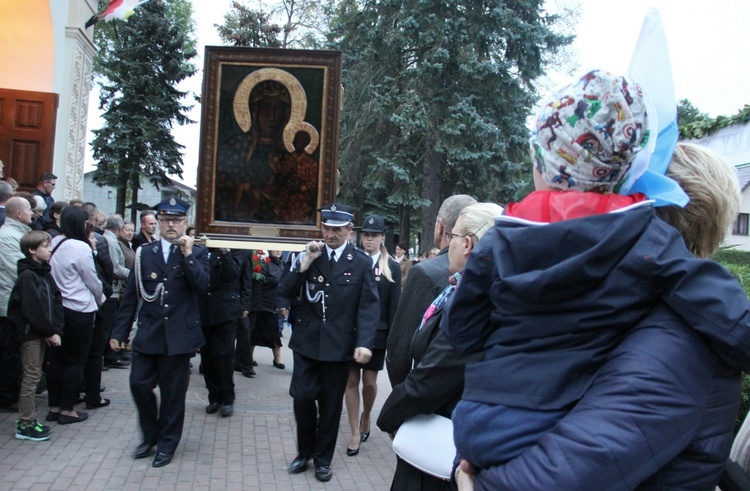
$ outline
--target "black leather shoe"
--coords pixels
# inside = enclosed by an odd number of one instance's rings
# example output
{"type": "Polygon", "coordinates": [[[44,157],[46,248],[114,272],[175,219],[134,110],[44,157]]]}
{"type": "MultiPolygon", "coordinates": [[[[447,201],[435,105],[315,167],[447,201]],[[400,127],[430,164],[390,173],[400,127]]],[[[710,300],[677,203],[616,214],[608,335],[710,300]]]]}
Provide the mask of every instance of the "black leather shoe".
{"type": "Polygon", "coordinates": [[[137,447],[134,453],[134,459],[141,459],[149,456],[155,444],[144,442],[137,447]]]}
{"type": "Polygon", "coordinates": [[[157,453],[152,463],[152,467],[162,467],[168,465],[172,460],[172,455],[164,453],[158,452],[157,453]]]}
{"type": "Polygon", "coordinates": [[[130,363],[126,361],[122,360],[109,360],[104,363],[104,365],[111,369],[125,369],[130,367],[130,363]]]}
{"type": "Polygon", "coordinates": [[[86,408],[90,410],[90,409],[94,409],[106,407],[110,405],[111,401],[108,399],[101,398],[99,402],[91,404],[87,403],[86,404],[86,408]]]}
{"type": "Polygon", "coordinates": [[[220,404],[216,402],[212,402],[206,407],[205,412],[208,414],[214,414],[221,408],[221,404],[220,404]]]}
{"type": "Polygon", "coordinates": [[[222,406],[220,413],[221,417],[227,417],[232,416],[233,412],[233,405],[231,404],[226,404],[222,406]]]}
{"type": "Polygon", "coordinates": [[[315,477],[318,481],[325,482],[330,481],[333,474],[329,466],[322,465],[315,467],[315,477]]]}
{"type": "Polygon", "coordinates": [[[369,431],[365,433],[361,433],[361,442],[366,442],[368,439],[370,435],[370,431],[369,431]]]}
{"type": "Polygon", "coordinates": [[[307,469],[307,465],[309,458],[307,457],[298,456],[294,460],[289,467],[289,473],[293,474],[302,473],[307,469]]]}
{"type": "Polygon", "coordinates": [[[67,424],[71,424],[85,421],[88,417],[88,413],[82,412],[76,412],[78,416],[71,416],[59,413],[57,423],[63,425],[67,424]]]}
{"type": "Polygon", "coordinates": [[[347,448],[346,452],[347,456],[354,456],[358,455],[359,451],[359,447],[355,448],[357,449],[353,449],[347,448]]]}
{"type": "Polygon", "coordinates": [[[285,364],[278,362],[274,361],[273,364],[274,367],[280,369],[285,369],[285,364]]]}
{"type": "Polygon", "coordinates": [[[247,377],[248,378],[254,378],[256,374],[255,370],[251,368],[252,369],[248,370],[242,372],[243,376],[247,377]]]}

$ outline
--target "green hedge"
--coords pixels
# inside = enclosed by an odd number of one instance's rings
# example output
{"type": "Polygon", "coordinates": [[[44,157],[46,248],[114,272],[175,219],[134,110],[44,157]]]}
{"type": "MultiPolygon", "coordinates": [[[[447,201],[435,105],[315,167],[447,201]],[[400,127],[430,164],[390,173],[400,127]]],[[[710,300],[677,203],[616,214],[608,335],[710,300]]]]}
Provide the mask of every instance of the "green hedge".
{"type": "MultiPolygon", "coordinates": [[[[750,252],[741,251],[736,249],[729,248],[727,249],[720,249],[712,258],[722,264],[729,272],[735,276],[750,298],[750,252]]],[[[750,412],[750,375],[746,374],[743,377],[743,387],[740,407],[735,426],[735,433],[738,431],[748,412],[750,412]]]]}

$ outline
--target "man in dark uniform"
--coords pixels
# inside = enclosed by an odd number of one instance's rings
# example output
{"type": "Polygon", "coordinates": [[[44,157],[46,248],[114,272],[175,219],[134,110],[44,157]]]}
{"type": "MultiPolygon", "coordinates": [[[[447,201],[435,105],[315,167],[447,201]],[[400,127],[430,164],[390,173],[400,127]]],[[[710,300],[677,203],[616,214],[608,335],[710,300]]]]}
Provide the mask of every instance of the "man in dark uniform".
{"type": "Polygon", "coordinates": [[[208,291],[200,296],[200,316],[206,343],[201,350],[201,364],[208,393],[209,404],[205,410],[207,414],[213,414],[220,411],[222,417],[232,416],[235,397],[233,377],[236,333],[236,326],[243,313],[241,286],[251,282],[250,269],[244,266],[246,255],[241,251],[232,251],[228,249],[210,249],[209,257],[210,285],[208,291]],[[247,277],[243,280],[240,275],[244,271],[247,277]]]}
{"type": "Polygon", "coordinates": [[[137,332],[132,344],[133,351],[130,379],[130,386],[139,414],[139,419],[144,441],[136,450],[134,458],[146,458],[155,445],[158,451],[151,465],[159,467],[169,464],[181,437],[184,421],[185,401],[189,378],[189,359],[204,343],[200,320],[198,296],[208,290],[209,280],[207,249],[194,245],[193,238],[185,235],[187,203],[175,197],[156,205],[161,240],[143,245],[136,253],[136,262],[120,305],[110,346],[116,351],[123,349],[137,311],[139,300],[143,301],[138,315],[137,332]],[[159,409],[153,389],[159,385],[161,402],[159,409]]]}
{"type": "Polygon", "coordinates": [[[322,235],[325,243],[313,242],[306,244],[305,252],[298,256],[282,280],[279,291],[282,296],[299,299],[292,311],[293,331],[289,346],[294,352],[294,367],[289,393],[294,399],[294,409],[297,426],[298,455],[289,467],[290,474],[306,471],[308,459],[314,459],[316,480],[329,481],[333,475],[330,466],[335,447],[351,359],[363,364],[369,361],[379,322],[380,309],[375,279],[372,270],[372,261],[367,254],[354,248],[347,240],[352,230],[353,208],[335,203],[321,209],[322,235]]]}

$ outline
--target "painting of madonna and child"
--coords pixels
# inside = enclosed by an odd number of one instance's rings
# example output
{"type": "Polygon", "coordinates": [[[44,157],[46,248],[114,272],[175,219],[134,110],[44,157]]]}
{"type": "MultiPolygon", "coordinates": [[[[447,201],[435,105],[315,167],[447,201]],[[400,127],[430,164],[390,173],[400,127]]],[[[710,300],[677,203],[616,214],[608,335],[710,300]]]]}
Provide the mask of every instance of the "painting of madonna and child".
{"type": "Polygon", "coordinates": [[[239,56],[230,57],[206,74],[203,95],[208,95],[204,109],[202,136],[201,165],[199,172],[199,188],[206,184],[212,191],[198,198],[204,212],[209,211],[205,224],[214,224],[219,232],[240,224],[276,226],[280,228],[300,226],[316,227],[317,208],[335,193],[335,149],[337,142],[339,89],[331,93],[331,83],[340,81],[340,71],[331,77],[337,66],[315,66],[315,52],[287,50],[242,50],[238,52],[253,57],[258,51],[263,59],[256,63],[241,61],[239,56]],[[285,63],[273,63],[280,56],[285,63]],[[204,161],[206,155],[212,156],[211,161],[204,161]],[[214,91],[210,91],[211,84],[216,86],[214,91]]]}

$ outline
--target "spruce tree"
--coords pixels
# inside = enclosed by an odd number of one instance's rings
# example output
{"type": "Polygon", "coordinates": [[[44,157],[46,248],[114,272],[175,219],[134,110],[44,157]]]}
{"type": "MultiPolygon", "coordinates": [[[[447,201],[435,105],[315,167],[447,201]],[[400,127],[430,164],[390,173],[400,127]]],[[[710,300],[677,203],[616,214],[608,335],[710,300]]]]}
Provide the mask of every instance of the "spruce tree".
{"type": "Polygon", "coordinates": [[[95,137],[91,144],[97,165],[93,181],[100,185],[110,185],[117,189],[116,211],[124,215],[128,190],[131,197],[131,218],[135,221],[142,176],[158,184],[168,182],[168,175],[182,176],[182,145],[177,143],[171,133],[174,123],[182,125],[193,122],[185,115],[190,107],[183,102],[187,93],[178,88],[178,84],[195,73],[197,69],[191,61],[196,55],[191,16],[192,6],[189,0],[150,0],[137,8],[136,13],[125,22],[100,23],[96,25],[95,41],[99,52],[95,61],[96,81],[100,87],[99,107],[103,112],[104,125],[93,132],[95,137]]]}
{"type": "Polygon", "coordinates": [[[344,98],[340,159],[343,199],[361,207],[390,205],[402,224],[401,241],[407,241],[410,211],[421,208],[422,248],[432,246],[434,218],[444,197],[464,192],[485,201],[504,202],[513,198],[528,171],[528,131],[525,122],[536,96],[532,82],[543,73],[547,55],[570,43],[572,38],[556,33],[553,27],[558,18],[543,11],[543,0],[343,0],[340,4],[330,36],[334,46],[344,51],[344,98]]]}

